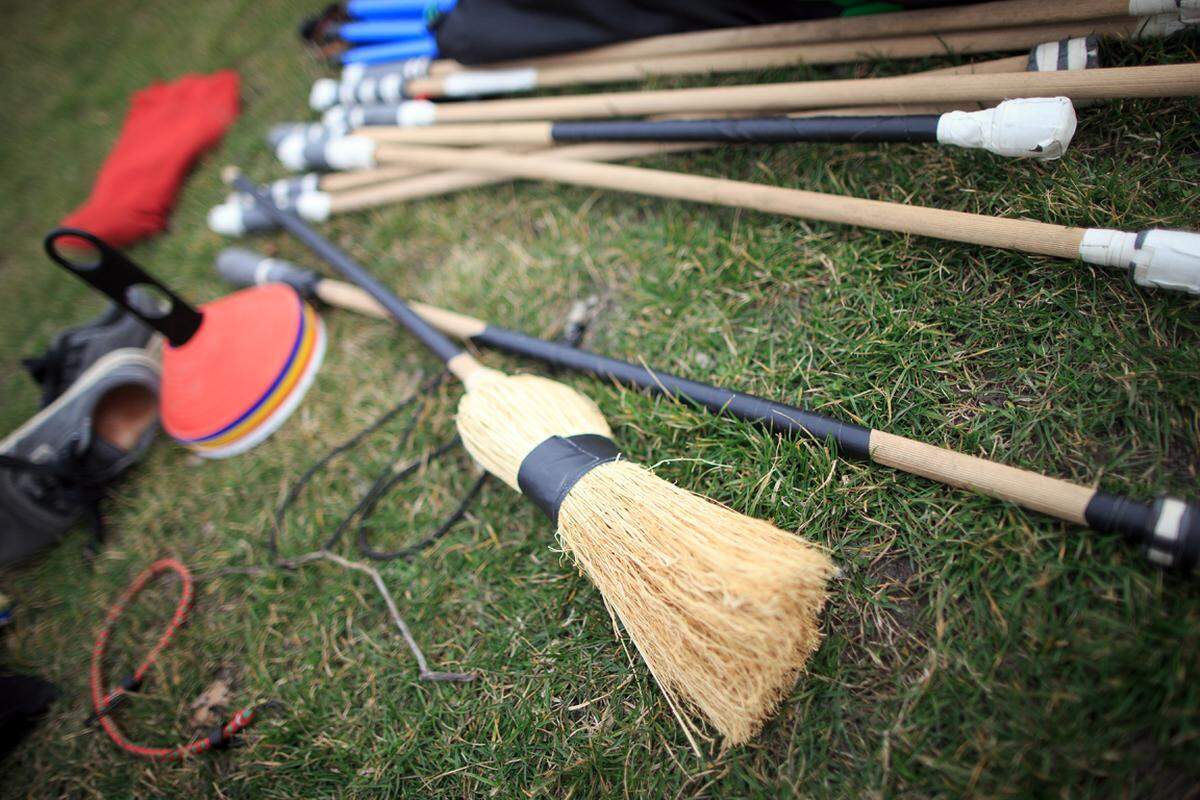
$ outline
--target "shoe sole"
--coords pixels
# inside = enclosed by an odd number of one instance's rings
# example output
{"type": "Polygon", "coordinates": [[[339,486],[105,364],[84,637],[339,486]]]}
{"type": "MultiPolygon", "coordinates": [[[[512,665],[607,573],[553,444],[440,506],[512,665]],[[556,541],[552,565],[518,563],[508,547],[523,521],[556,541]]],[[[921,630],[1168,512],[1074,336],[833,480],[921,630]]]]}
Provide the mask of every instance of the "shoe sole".
{"type": "Polygon", "coordinates": [[[150,368],[155,375],[160,375],[160,364],[148,356],[143,348],[119,348],[104,355],[83,372],[68,389],[53,402],[11,433],[0,442],[0,453],[6,453],[13,449],[19,441],[93,386],[111,370],[125,364],[137,364],[150,368]]]}

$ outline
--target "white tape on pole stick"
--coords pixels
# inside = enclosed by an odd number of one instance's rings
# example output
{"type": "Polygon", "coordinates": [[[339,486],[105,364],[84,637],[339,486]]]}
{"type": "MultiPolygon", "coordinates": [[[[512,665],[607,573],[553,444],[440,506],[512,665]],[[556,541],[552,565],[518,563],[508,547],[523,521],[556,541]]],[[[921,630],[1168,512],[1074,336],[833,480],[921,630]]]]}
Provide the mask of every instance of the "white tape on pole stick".
{"type": "Polygon", "coordinates": [[[1065,97],[1020,99],[1006,101],[993,108],[974,112],[955,111],[944,114],[938,120],[937,138],[940,143],[985,150],[1000,155],[1012,157],[1027,157],[1045,160],[1060,159],[1070,142],[1076,129],[1076,116],[1070,100],[1065,97]]]}
{"type": "Polygon", "coordinates": [[[331,211],[331,197],[327,192],[315,191],[300,196],[297,200],[295,208],[300,217],[310,221],[323,222],[329,218],[331,211]]]}
{"type": "Polygon", "coordinates": [[[1033,48],[1030,54],[1029,71],[1047,72],[1052,71],[1093,69],[1099,66],[1098,37],[1078,37],[1054,42],[1044,43],[1033,48]]]}
{"type": "Polygon", "coordinates": [[[374,141],[368,138],[360,136],[348,136],[332,140],[325,144],[324,153],[325,161],[332,170],[352,170],[369,169],[375,167],[375,160],[374,156],[376,145],[374,141]]]}
{"type": "Polygon", "coordinates": [[[537,70],[533,68],[507,70],[452,73],[443,78],[443,95],[449,97],[465,97],[479,95],[506,94],[531,90],[537,87],[537,70]]]}
{"type": "Polygon", "coordinates": [[[1084,234],[1080,247],[1080,258],[1088,263],[1127,269],[1133,282],[1140,286],[1168,289],[1200,294],[1200,234],[1186,231],[1154,229],[1135,234],[1107,229],[1087,229],[1084,234]]]}
{"type": "Polygon", "coordinates": [[[240,203],[235,201],[221,204],[210,209],[207,215],[207,225],[213,232],[226,236],[240,236],[246,233],[243,209],[240,203]]]}
{"type": "Polygon", "coordinates": [[[1169,13],[1175,10],[1176,6],[1175,0],[1130,0],[1128,8],[1128,12],[1130,16],[1143,16],[1164,13],[1169,13]]]}
{"type": "Polygon", "coordinates": [[[437,108],[433,102],[426,100],[403,101],[399,106],[396,113],[396,124],[400,126],[418,126],[431,125],[436,122],[437,108]]]}

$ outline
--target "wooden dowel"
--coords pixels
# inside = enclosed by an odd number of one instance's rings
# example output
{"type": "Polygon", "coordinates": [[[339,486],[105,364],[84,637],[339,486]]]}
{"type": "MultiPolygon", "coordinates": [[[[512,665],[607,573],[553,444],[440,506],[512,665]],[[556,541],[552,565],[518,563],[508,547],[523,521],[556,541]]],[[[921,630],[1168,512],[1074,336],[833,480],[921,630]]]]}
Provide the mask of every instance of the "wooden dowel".
{"type": "Polygon", "coordinates": [[[467,124],[406,128],[391,126],[369,126],[355,130],[355,135],[367,136],[380,143],[402,143],[431,144],[451,146],[471,146],[483,144],[503,145],[508,144],[552,145],[554,141],[552,135],[552,123],[541,121],[527,122],[467,124]]]}
{"type": "Polygon", "coordinates": [[[319,181],[320,189],[327,192],[336,192],[410,177],[428,172],[428,170],[415,165],[395,165],[388,167],[337,173],[331,173],[322,175],[319,181]]]}
{"type": "Polygon", "coordinates": [[[1030,509],[1081,525],[1087,524],[1084,513],[1096,490],[1091,488],[1002,464],[873,429],[870,435],[871,458],[874,462],[953,486],[971,489],[993,497],[1018,504],[1030,509]]]}
{"type": "Polygon", "coordinates": [[[1019,55],[964,64],[921,71],[919,74],[927,76],[934,75],[990,74],[1018,73],[1028,71],[1030,58],[1027,54],[1019,55]]]}
{"type": "MultiPolygon", "coordinates": [[[[337,214],[453,192],[475,187],[498,184],[512,179],[513,177],[486,171],[451,170],[381,184],[354,191],[334,193],[330,199],[329,214],[337,214]]],[[[706,144],[660,143],[595,143],[556,148],[544,151],[539,157],[553,160],[569,158],[596,161],[617,160],[704,149],[706,144]]]]}
{"type": "Polygon", "coordinates": [[[1004,218],[749,183],[716,178],[624,166],[510,155],[492,151],[423,147],[381,146],[376,154],[381,163],[413,163],[445,168],[464,167],[586,186],[749,209],[788,216],[866,227],[1073,259],[1077,259],[1084,230],[1045,223],[1004,218]]]}
{"type": "MultiPolygon", "coordinates": [[[[1053,3],[1042,0],[1007,0],[972,5],[840,18],[737,27],[652,37],[565,54],[489,64],[485,68],[502,69],[523,66],[548,67],[629,60],[660,56],[807,43],[831,42],[1045,24],[1066,23],[1129,15],[1130,0],[1075,0],[1053,3]]],[[[454,62],[435,62],[429,74],[436,75],[464,68],[454,62]]]]}
{"type": "MultiPolygon", "coordinates": [[[[367,292],[354,284],[324,278],[316,284],[315,292],[318,298],[329,305],[354,311],[366,315],[389,320],[390,314],[367,292]]],[[[413,301],[407,301],[410,308],[443,333],[463,339],[468,339],[481,333],[487,327],[482,321],[451,311],[413,301]]]]}
{"type": "Polygon", "coordinates": [[[1104,99],[1134,97],[1194,96],[1200,92],[1200,63],[1071,71],[933,76],[919,75],[884,78],[818,81],[656,91],[603,93],[561,97],[529,98],[438,104],[434,105],[434,123],[601,118],[671,113],[774,112],[838,106],[922,103],[998,102],[1012,98],[1066,96],[1075,99],[1104,99]]]}
{"type": "MultiPolygon", "coordinates": [[[[539,68],[529,89],[624,81],[640,81],[650,76],[671,75],[715,74],[796,66],[846,63],[869,59],[903,59],[942,55],[949,53],[968,54],[1009,50],[1024,50],[1044,42],[1095,33],[1102,35],[1128,35],[1138,23],[1128,16],[1117,19],[947,34],[881,38],[858,41],[764,47],[600,64],[539,68]]],[[[406,84],[406,94],[416,97],[464,96],[478,94],[492,72],[465,72],[444,76],[415,79],[406,84]],[[473,81],[471,75],[478,75],[481,81],[473,81]]]]}

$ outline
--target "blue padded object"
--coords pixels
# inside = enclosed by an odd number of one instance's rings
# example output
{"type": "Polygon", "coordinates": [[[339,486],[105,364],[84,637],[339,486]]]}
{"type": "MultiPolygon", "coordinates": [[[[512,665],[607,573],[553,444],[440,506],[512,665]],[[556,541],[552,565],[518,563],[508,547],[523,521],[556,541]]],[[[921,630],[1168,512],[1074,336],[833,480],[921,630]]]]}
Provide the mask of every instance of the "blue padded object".
{"type": "Polygon", "coordinates": [[[418,38],[428,35],[428,31],[424,22],[418,19],[380,19],[346,23],[338,27],[338,37],[347,42],[358,43],[379,43],[418,38]]]}
{"type": "Polygon", "coordinates": [[[455,7],[455,0],[348,0],[347,11],[353,17],[361,19],[412,19],[427,20],[431,15],[447,13],[455,7]]]}
{"type": "Polygon", "coordinates": [[[360,63],[371,64],[399,61],[421,57],[438,58],[438,47],[433,35],[425,34],[422,38],[355,47],[342,54],[340,61],[344,64],[360,63]]]}

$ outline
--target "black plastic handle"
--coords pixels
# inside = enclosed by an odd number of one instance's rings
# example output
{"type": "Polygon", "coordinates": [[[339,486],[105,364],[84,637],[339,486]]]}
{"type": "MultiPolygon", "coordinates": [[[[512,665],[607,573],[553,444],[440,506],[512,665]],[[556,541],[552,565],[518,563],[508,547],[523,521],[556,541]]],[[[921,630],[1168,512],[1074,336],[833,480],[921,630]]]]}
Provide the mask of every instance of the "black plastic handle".
{"type": "Polygon", "coordinates": [[[49,232],[44,241],[44,249],[49,257],[127,311],[166,337],[172,346],[181,346],[191,339],[201,325],[203,314],[129,259],[122,253],[91,233],[74,228],[59,228],[49,232]],[[94,248],[97,260],[93,263],[84,263],[70,258],[59,251],[59,244],[65,239],[82,239],[94,248]],[[147,287],[152,290],[151,302],[142,302],[131,292],[138,287],[147,287]],[[165,308],[155,308],[153,302],[156,298],[170,302],[165,308]]]}
{"type": "Polygon", "coordinates": [[[410,309],[407,304],[347,254],[312,229],[293,212],[278,208],[266,193],[244,176],[238,175],[234,181],[234,187],[253,198],[260,209],[277,224],[300,241],[342,275],[366,291],[394,318],[443,362],[448,362],[465,351],[410,309]]]}

